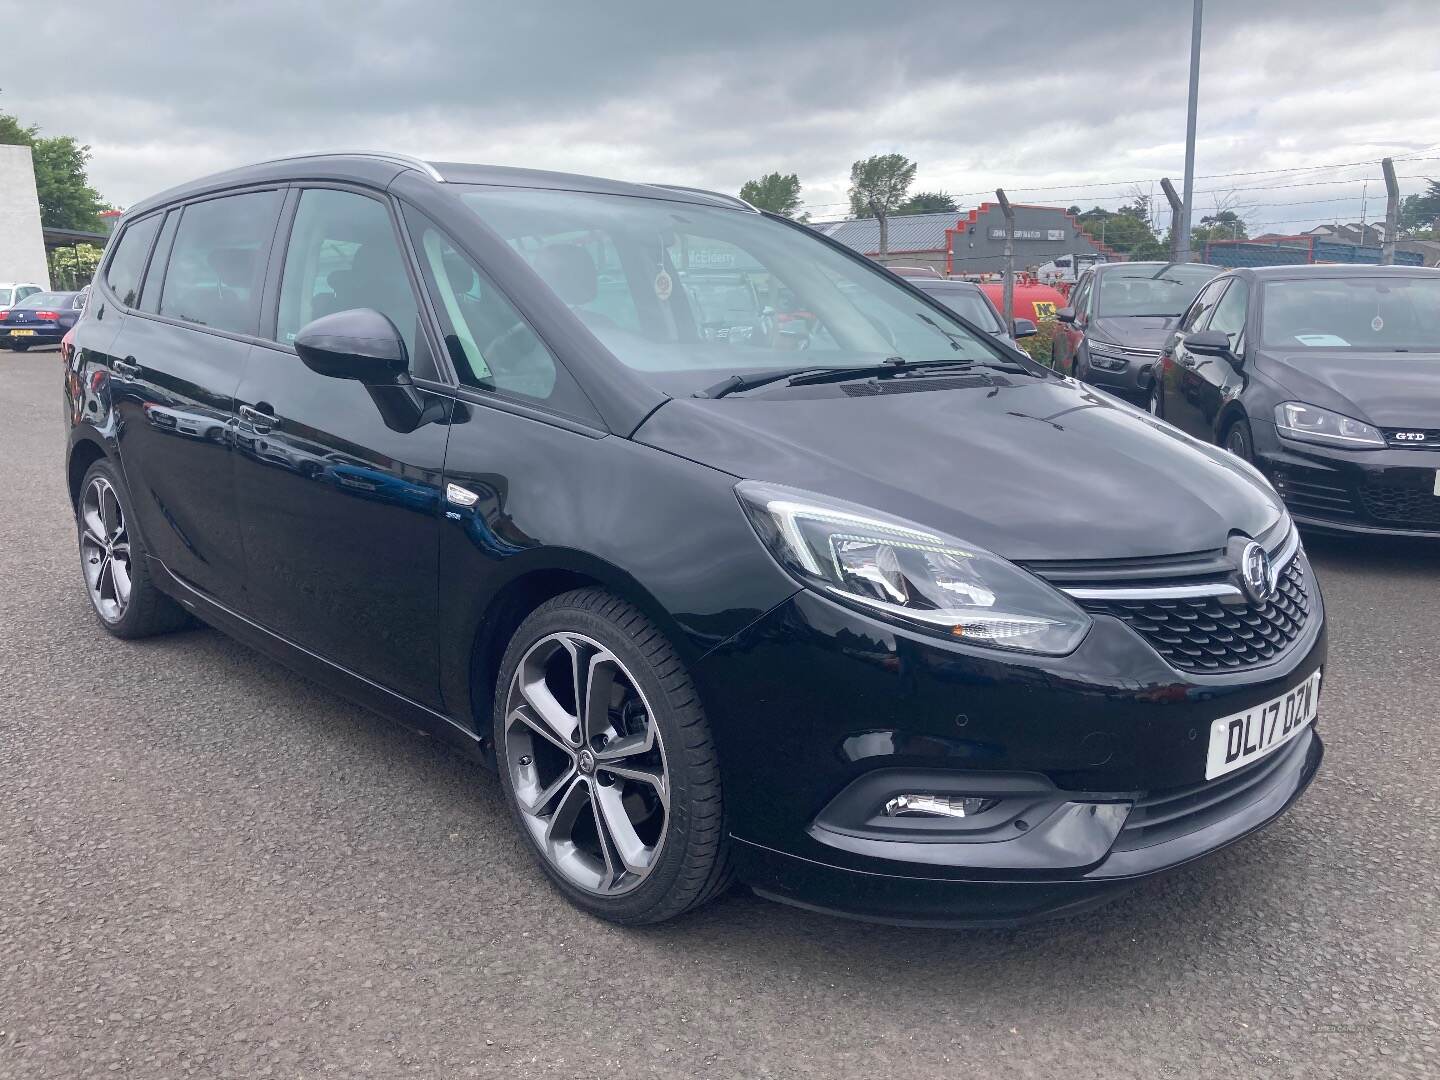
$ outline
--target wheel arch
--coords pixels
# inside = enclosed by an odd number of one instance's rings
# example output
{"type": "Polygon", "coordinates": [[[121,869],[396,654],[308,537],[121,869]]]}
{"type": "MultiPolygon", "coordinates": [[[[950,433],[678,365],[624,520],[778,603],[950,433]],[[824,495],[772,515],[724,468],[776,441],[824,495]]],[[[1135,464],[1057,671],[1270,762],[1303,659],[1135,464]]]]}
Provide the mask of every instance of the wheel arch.
{"type": "Polygon", "coordinates": [[[579,588],[596,587],[606,589],[638,608],[662,631],[688,664],[697,654],[687,635],[661,603],[630,574],[611,563],[579,551],[554,549],[543,552],[529,552],[524,565],[515,568],[504,582],[474,607],[469,632],[468,673],[468,714],[479,736],[486,758],[493,760],[490,726],[493,698],[504,654],[517,629],[531,613],[550,599],[579,588]]]}
{"type": "Polygon", "coordinates": [[[1238,400],[1232,400],[1224,405],[1217,416],[1213,431],[1214,441],[1217,445],[1223,445],[1225,437],[1236,422],[1242,420],[1248,422],[1248,414],[1238,400]]]}
{"type": "Polygon", "coordinates": [[[98,441],[89,437],[80,437],[70,447],[67,465],[67,486],[72,508],[77,505],[80,494],[80,488],[86,473],[97,460],[108,459],[109,455],[98,441]]]}

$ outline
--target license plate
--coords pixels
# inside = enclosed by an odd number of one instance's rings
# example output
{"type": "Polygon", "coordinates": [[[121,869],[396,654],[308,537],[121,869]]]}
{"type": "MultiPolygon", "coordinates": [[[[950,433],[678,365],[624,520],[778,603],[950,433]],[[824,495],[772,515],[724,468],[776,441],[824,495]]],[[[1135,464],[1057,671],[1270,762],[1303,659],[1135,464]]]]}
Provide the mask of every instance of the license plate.
{"type": "Polygon", "coordinates": [[[1215,720],[1211,727],[1205,774],[1207,780],[1221,776],[1261,759],[1301,733],[1315,718],[1321,674],[1317,670],[1311,677],[1285,694],[1243,712],[1215,720]]]}
{"type": "Polygon", "coordinates": [[[12,329],[10,332],[11,336],[34,336],[36,331],[28,329],[12,329]]]}

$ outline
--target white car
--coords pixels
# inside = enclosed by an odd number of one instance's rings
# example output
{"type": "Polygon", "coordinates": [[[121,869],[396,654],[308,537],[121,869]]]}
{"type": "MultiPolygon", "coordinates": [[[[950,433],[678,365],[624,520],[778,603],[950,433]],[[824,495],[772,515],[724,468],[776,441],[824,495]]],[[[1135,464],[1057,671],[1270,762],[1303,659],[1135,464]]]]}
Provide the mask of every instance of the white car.
{"type": "Polygon", "coordinates": [[[22,301],[29,296],[44,291],[44,287],[38,284],[27,282],[0,282],[0,310],[4,310],[22,301]]]}

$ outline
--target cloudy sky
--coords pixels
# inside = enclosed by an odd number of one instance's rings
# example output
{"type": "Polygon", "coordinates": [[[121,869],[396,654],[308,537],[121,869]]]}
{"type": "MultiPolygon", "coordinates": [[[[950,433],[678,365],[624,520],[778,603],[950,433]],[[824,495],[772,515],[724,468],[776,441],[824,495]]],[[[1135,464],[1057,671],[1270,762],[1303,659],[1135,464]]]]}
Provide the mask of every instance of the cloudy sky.
{"type": "MultiPolygon", "coordinates": [[[[327,3],[319,0],[107,4],[0,0],[0,24],[9,43],[23,24],[27,47],[3,50],[0,108],[92,145],[91,178],[104,197],[122,206],[176,182],[236,164],[317,148],[384,148],[440,159],[514,164],[735,190],[745,179],[773,170],[798,173],[812,217],[842,216],[851,161],[896,150],[919,162],[916,190],[946,190],[971,207],[1000,184],[1024,201],[1117,207],[1131,191],[1182,174],[1190,2],[1182,0],[1002,4],[760,0],[697,3],[624,0],[327,3]]],[[[1440,171],[1440,10],[1434,0],[1336,4],[1330,0],[1207,0],[1202,63],[1196,206],[1203,214],[1218,201],[1239,205],[1255,231],[1293,231],[1332,219],[1384,214],[1379,165],[1363,163],[1393,154],[1406,193],[1440,171]]]]}

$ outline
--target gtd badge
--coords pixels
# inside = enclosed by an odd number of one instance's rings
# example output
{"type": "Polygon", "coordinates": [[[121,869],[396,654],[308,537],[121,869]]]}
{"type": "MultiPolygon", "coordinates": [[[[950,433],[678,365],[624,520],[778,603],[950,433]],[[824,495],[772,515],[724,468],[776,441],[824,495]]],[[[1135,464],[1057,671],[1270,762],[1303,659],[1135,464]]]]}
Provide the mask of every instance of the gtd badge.
{"type": "Polygon", "coordinates": [[[1393,434],[1393,440],[1403,442],[1424,442],[1426,439],[1426,433],[1422,431],[1398,431],[1393,434]]]}

